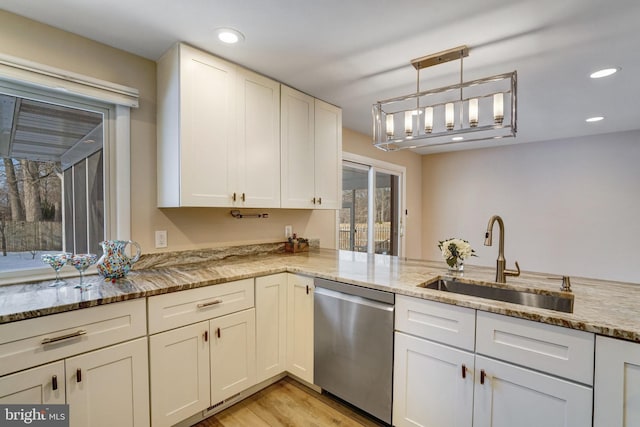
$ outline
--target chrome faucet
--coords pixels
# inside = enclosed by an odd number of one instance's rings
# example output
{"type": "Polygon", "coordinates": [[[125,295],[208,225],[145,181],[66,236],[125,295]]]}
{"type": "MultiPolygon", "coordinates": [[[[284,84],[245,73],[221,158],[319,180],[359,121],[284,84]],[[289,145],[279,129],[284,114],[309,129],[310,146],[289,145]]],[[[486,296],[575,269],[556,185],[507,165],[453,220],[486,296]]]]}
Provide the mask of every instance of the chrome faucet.
{"type": "Polygon", "coordinates": [[[492,232],[494,224],[497,220],[499,227],[500,236],[499,243],[499,248],[496,271],[496,282],[501,283],[506,283],[506,276],[512,276],[516,277],[520,275],[520,269],[517,261],[515,262],[516,270],[510,270],[506,269],[506,261],[504,255],[504,223],[500,216],[494,214],[489,221],[485,237],[484,246],[492,246],[492,232]]]}

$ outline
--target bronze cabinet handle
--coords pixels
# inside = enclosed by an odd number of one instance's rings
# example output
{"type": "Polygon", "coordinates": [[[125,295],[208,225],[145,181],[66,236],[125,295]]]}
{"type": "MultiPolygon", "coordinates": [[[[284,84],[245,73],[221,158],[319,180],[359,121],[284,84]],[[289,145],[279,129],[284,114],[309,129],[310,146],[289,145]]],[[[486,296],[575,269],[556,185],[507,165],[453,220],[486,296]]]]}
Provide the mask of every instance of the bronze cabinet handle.
{"type": "Polygon", "coordinates": [[[58,386],[57,375],[53,375],[52,378],[52,390],[57,390],[58,388],[58,386]]]}
{"type": "Polygon", "coordinates": [[[466,368],[465,364],[462,364],[461,369],[462,378],[465,379],[466,377],[466,368]]]}
{"type": "Polygon", "coordinates": [[[217,328],[217,337],[220,338],[221,338],[221,329],[219,328],[217,328]]]}
{"type": "Polygon", "coordinates": [[[485,381],[486,374],[484,369],[481,369],[480,376],[480,382],[482,385],[486,382],[485,381]]]}
{"type": "Polygon", "coordinates": [[[203,335],[204,337],[204,341],[207,342],[208,340],[208,331],[205,331],[203,335]]]}
{"type": "Polygon", "coordinates": [[[76,372],[76,379],[78,383],[82,381],[82,375],[81,370],[79,367],[76,372]]]}

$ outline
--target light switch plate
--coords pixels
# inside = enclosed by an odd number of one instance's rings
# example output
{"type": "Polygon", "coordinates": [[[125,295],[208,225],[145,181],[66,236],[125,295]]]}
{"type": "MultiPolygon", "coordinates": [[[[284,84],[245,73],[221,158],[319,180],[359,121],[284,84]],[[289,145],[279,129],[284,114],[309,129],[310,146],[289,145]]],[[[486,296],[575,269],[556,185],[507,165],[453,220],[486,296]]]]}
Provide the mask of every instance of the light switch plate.
{"type": "Polygon", "coordinates": [[[168,243],[167,242],[167,231],[165,230],[159,230],[155,231],[155,248],[166,248],[168,243]]]}

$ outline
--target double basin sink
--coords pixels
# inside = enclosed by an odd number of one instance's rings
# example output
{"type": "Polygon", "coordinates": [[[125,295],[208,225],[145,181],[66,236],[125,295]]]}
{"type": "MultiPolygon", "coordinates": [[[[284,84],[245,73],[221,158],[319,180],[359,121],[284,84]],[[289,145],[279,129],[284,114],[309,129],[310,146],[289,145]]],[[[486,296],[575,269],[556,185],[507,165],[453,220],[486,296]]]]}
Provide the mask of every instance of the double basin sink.
{"type": "Polygon", "coordinates": [[[513,288],[493,286],[488,284],[480,284],[465,282],[453,279],[440,279],[432,283],[419,285],[421,287],[446,292],[459,294],[483,298],[495,301],[499,301],[518,304],[530,307],[541,308],[569,313],[573,312],[574,295],[570,293],[550,292],[537,292],[529,290],[521,290],[513,288]]]}

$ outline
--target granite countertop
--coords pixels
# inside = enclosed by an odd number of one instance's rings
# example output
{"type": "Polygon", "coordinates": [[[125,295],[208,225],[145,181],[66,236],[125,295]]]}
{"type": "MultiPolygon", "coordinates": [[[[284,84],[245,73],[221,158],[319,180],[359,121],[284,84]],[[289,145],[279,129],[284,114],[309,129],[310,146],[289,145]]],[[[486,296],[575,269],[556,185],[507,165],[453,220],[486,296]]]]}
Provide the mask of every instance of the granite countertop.
{"type": "MultiPolygon", "coordinates": [[[[316,249],[309,253],[297,254],[269,253],[235,254],[212,257],[193,251],[169,254],[153,254],[141,260],[137,269],[115,283],[103,281],[97,276],[85,277],[94,284],[87,290],[73,288],[79,279],[68,279],[65,287],[50,287],[50,282],[41,282],[0,286],[0,324],[109,303],[150,296],[242,279],[284,272],[299,273],[436,301],[537,321],[634,341],[640,343],[640,285],[572,277],[572,290],[575,296],[573,313],[565,313],[428,289],[419,286],[450,275],[444,262],[413,260],[383,255],[371,255],[353,252],[316,249]]],[[[544,293],[559,291],[561,281],[549,279],[547,274],[523,272],[520,277],[507,277],[507,285],[517,288],[525,288],[544,293]]],[[[495,269],[465,265],[465,273],[453,273],[462,280],[491,284],[495,276],[495,269]]]]}

